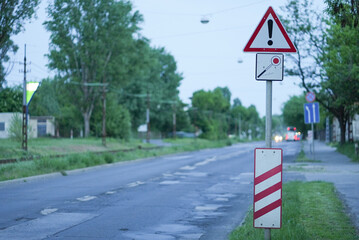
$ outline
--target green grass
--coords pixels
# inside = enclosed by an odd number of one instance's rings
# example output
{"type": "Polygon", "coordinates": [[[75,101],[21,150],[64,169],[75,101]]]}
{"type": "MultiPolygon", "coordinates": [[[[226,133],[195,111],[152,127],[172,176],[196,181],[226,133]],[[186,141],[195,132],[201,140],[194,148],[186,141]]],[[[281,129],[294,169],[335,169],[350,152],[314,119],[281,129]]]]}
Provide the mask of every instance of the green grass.
{"type": "Polygon", "coordinates": [[[300,164],[298,165],[290,165],[286,166],[284,170],[287,171],[291,171],[308,172],[323,172],[324,170],[324,168],[319,166],[313,166],[306,164],[300,164]]]}
{"type": "Polygon", "coordinates": [[[296,160],[294,161],[299,162],[322,162],[319,160],[313,160],[308,158],[305,154],[304,150],[302,149],[299,154],[298,153],[296,160]]]}
{"type": "Polygon", "coordinates": [[[34,156],[48,156],[68,154],[76,153],[89,152],[97,152],[128,149],[135,148],[139,146],[144,147],[154,146],[149,144],[144,144],[138,140],[125,141],[109,138],[106,139],[107,147],[103,147],[101,138],[82,138],[70,139],[58,138],[60,139],[52,138],[37,138],[35,139],[29,139],[28,144],[28,152],[23,151],[21,148],[21,143],[15,141],[11,139],[0,139],[0,159],[15,158],[24,158],[34,156]]]}
{"type": "Polygon", "coordinates": [[[355,150],[355,148],[354,143],[346,143],[342,145],[338,144],[334,144],[333,146],[337,148],[337,151],[349,157],[352,161],[357,162],[359,162],[359,155],[356,155],[355,150]]]}
{"type": "MultiPolygon", "coordinates": [[[[291,240],[358,240],[359,238],[356,231],[349,218],[345,212],[344,207],[337,195],[333,184],[324,182],[291,182],[283,185],[283,194],[282,229],[272,229],[271,232],[272,239],[291,240]]],[[[248,214],[243,225],[232,232],[229,238],[231,240],[257,240],[264,239],[264,233],[263,229],[253,228],[253,211],[251,210],[248,214]]]]}
{"type": "MultiPolygon", "coordinates": [[[[86,139],[74,141],[69,139],[57,142],[56,139],[48,139],[47,142],[40,138],[39,142],[45,146],[50,147],[54,145],[62,149],[61,154],[68,153],[72,153],[61,157],[50,157],[45,154],[51,155],[55,153],[49,149],[49,153],[43,154],[36,152],[43,157],[31,161],[11,163],[9,164],[0,165],[0,181],[9,180],[37,175],[56,172],[59,172],[66,176],[66,170],[71,170],[112,163],[137,159],[159,156],[181,152],[197,150],[207,148],[211,148],[222,147],[228,145],[228,140],[216,141],[211,141],[203,139],[186,139],[168,140],[174,146],[149,150],[136,148],[134,151],[110,153],[110,152],[99,153],[91,152],[87,149],[93,149],[94,144],[101,148],[101,140],[90,139],[86,139]],[[74,153],[72,152],[75,145],[77,150],[82,149],[83,153],[74,153]]],[[[140,142],[135,142],[131,143],[122,144],[128,147],[133,146],[137,146],[140,142]]],[[[114,150],[110,148],[103,148],[106,150],[114,150]]],[[[112,140],[107,144],[110,145],[112,140]]]]}

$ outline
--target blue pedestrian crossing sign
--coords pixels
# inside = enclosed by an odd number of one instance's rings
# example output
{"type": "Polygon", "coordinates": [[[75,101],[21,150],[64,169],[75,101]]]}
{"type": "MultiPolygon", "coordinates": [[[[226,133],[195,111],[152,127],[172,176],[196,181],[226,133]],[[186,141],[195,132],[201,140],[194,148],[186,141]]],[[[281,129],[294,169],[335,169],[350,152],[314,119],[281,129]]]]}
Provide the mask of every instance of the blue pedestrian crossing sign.
{"type": "Polygon", "coordinates": [[[305,124],[318,123],[320,122],[319,105],[319,103],[318,102],[314,102],[312,103],[308,103],[304,104],[304,116],[305,124]]]}

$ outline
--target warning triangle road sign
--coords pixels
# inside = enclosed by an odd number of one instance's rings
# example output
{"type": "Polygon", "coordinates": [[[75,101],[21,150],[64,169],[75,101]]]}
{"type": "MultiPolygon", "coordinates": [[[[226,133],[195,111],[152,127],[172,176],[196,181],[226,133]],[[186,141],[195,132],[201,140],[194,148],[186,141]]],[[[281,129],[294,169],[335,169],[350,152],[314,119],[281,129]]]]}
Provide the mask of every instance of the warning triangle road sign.
{"type": "Polygon", "coordinates": [[[267,11],[257,27],[246,45],[243,51],[246,52],[292,52],[292,53],[296,52],[296,49],[285,30],[279,19],[275,13],[272,7],[269,7],[267,11]]]}

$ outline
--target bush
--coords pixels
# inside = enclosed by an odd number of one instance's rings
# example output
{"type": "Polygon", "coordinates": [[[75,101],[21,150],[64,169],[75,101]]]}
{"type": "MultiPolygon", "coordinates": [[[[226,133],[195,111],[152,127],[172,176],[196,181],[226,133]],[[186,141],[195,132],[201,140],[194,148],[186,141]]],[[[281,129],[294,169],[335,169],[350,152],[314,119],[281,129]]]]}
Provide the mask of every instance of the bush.
{"type": "Polygon", "coordinates": [[[113,163],[114,162],[114,158],[113,154],[107,153],[105,154],[104,155],[104,161],[108,164],[113,163]]]}
{"type": "Polygon", "coordinates": [[[21,142],[22,140],[22,119],[19,113],[14,113],[11,118],[10,128],[9,129],[9,134],[11,138],[18,142],[21,142]]]}
{"type": "MultiPolygon", "coordinates": [[[[107,97],[106,114],[106,135],[109,137],[119,138],[127,140],[130,138],[131,132],[131,120],[129,111],[122,106],[117,104],[115,100],[116,98],[110,95],[107,97]]],[[[92,134],[98,137],[102,137],[102,106],[100,106],[95,109],[91,123],[92,134]]]]}

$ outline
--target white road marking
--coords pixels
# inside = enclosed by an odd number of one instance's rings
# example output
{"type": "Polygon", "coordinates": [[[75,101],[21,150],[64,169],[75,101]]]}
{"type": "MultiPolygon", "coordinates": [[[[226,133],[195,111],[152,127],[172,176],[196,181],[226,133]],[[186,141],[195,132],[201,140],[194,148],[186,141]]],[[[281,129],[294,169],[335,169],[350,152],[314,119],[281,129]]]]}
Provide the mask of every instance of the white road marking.
{"type": "Polygon", "coordinates": [[[178,156],[169,158],[167,159],[174,160],[179,160],[186,159],[192,157],[189,155],[187,156],[178,156]]]}
{"type": "Polygon", "coordinates": [[[216,157],[217,156],[213,156],[215,157],[209,158],[201,162],[199,162],[193,165],[194,166],[187,165],[183,167],[179,168],[182,170],[192,170],[196,169],[196,167],[205,165],[211,162],[213,162],[217,160],[216,157]]]}
{"type": "Polygon", "coordinates": [[[131,183],[127,184],[127,187],[131,188],[134,187],[144,184],[145,184],[145,182],[138,181],[131,183]]]}
{"type": "Polygon", "coordinates": [[[227,198],[221,197],[217,197],[219,198],[215,198],[214,201],[229,201],[229,199],[227,198]]]}
{"type": "Polygon", "coordinates": [[[208,164],[208,163],[216,161],[216,156],[215,156],[211,158],[209,158],[201,162],[196,163],[195,166],[202,166],[208,164]]]}
{"type": "Polygon", "coordinates": [[[53,208],[49,209],[43,209],[41,212],[41,214],[46,216],[47,215],[55,212],[59,209],[53,208]]]}
{"type": "Polygon", "coordinates": [[[240,184],[243,184],[248,185],[253,183],[249,181],[248,181],[243,181],[245,182],[240,182],[240,184]]]}
{"type": "Polygon", "coordinates": [[[196,169],[196,167],[187,165],[187,166],[182,167],[179,169],[184,170],[192,170],[196,169]]]}
{"type": "Polygon", "coordinates": [[[200,177],[204,177],[208,176],[208,173],[202,172],[176,172],[174,173],[175,175],[184,176],[200,177]]]}
{"type": "Polygon", "coordinates": [[[181,182],[179,181],[163,181],[158,184],[165,185],[169,185],[178,184],[181,182]]]}
{"type": "Polygon", "coordinates": [[[80,201],[84,202],[92,200],[98,198],[96,196],[92,196],[86,195],[86,196],[78,198],[75,198],[79,201],[80,201]]]}
{"type": "Polygon", "coordinates": [[[195,209],[197,211],[214,211],[221,207],[223,207],[223,205],[211,204],[207,204],[209,205],[196,206],[195,209]]]}
{"type": "Polygon", "coordinates": [[[165,174],[161,174],[165,177],[172,177],[174,175],[169,173],[163,173],[165,174]]]}

